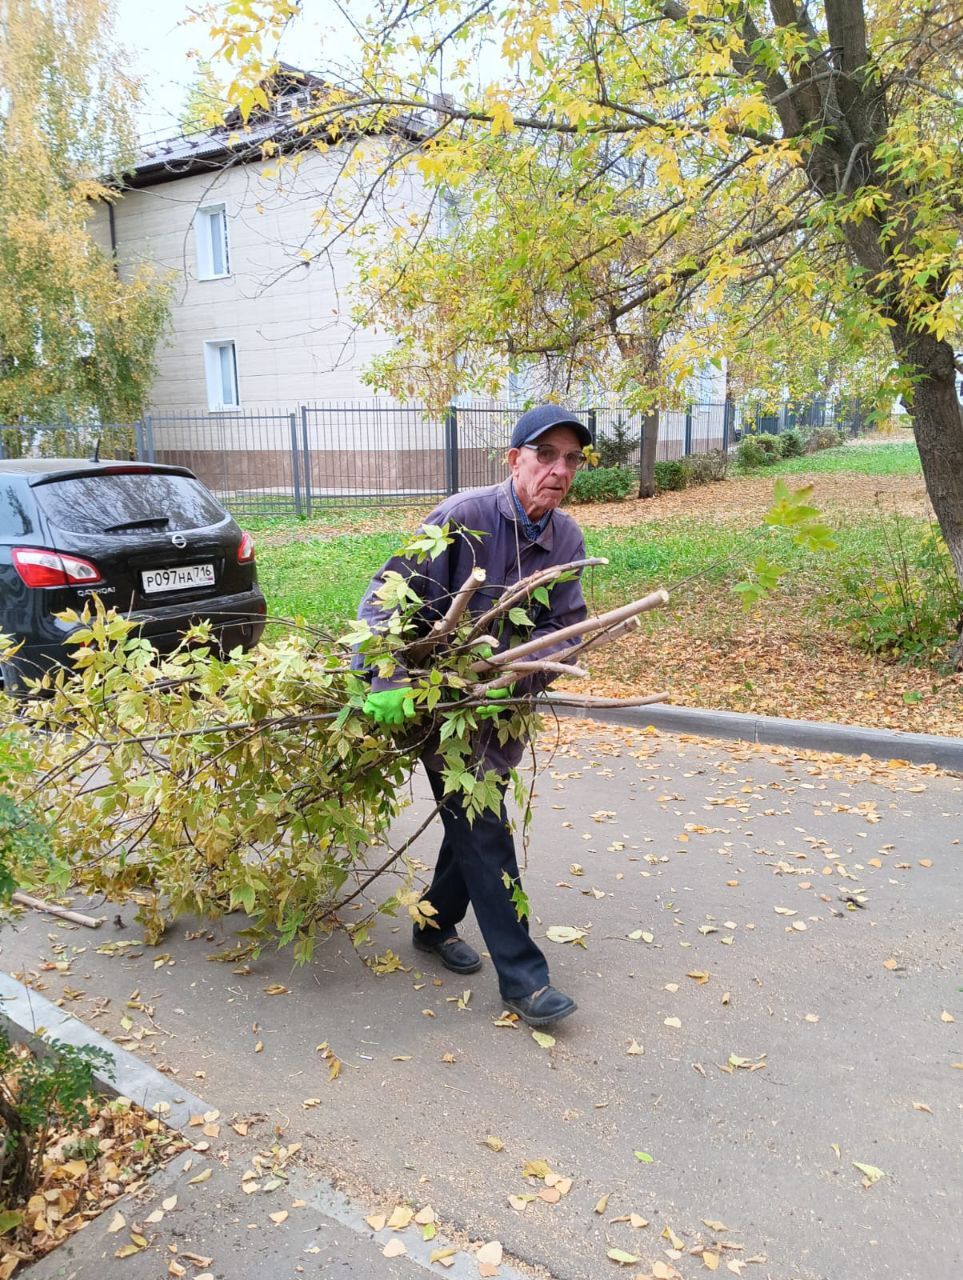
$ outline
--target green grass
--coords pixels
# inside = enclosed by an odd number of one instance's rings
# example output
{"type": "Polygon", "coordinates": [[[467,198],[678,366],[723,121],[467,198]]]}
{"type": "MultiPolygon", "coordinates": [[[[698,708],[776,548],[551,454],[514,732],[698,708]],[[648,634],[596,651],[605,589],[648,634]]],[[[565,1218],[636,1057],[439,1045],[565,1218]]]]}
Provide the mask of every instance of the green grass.
{"type": "Polygon", "coordinates": [[[881,476],[888,475],[921,475],[921,469],[916,442],[902,441],[889,445],[846,445],[802,457],[784,460],[765,468],[754,469],[752,475],[763,471],[767,474],[828,473],[846,473],[881,476]]]}
{"type": "MultiPolygon", "coordinates": [[[[818,556],[792,546],[787,533],[679,519],[657,525],[586,531],[587,553],[606,557],[610,564],[587,571],[584,581],[585,595],[596,608],[612,607],[664,585],[681,609],[688,608],[695,597],[701,608],[740,608],[730,586],[745,577],[752,560],[763,552],[788,569],[783,584],[787,604],[774,603],[763,607],[826,608],[837,598],[844,571],[863,561],[885,567],[891,562],[887,547],[893,543],[892,524],[873,519],[848,523],[837,531],[838,549],[818,556]]],[[[393,533],[347,534],[333,538],[301,538],[286,544],[265,547],[258,551],[259,576],[271,616],[300,618],[335,631],[356,614],[358,603],[371,577],[403,540],[405,529],[393,533]]],[[[901,526],[911,562],[929,526],[924,521],[903,520],[901,526]]]]}
{"type": "Polygon", "coordinates": [[[340,537],[322,539],[307,537],[285,544],[260,548],[257,553],[259,582],[267,600],[269,614],[276,617],[301,618],[323,627],[336,628],[355,615],[362,594],[372,575],[399,546],[403,533],[396,534],[344,535],[340,537]]]}
{"type": "MultiPolygon", "coordinates": [[[[611,563],[585,574],[585,593],[595,607],[611,607],[662,585],[675,592],[680,609],[697,596],[701,608],[738,607],[729,587],[744,577],[753,558],[763,552],[787,567],[784,589],[790,607],[798,609],[801,601],[823,610],[839,595],[839,583],[854,564],[891,565],[892,527],[866,515],[837,529],[838,550],[816,557],[793,547],[784,531],[768,532],[715,521],[683,518],[631,527],[586,530],[587,553],[606,557],[611,563]]],[[[290,541],[258,547],[259,577],[273,617],[301,617],[324,628],[337,629],[355,615],[359,601],[371,577],[413,528],[417,518],[411,510],[399,510],[397,529],[380,533],[350,532],[359,512],[329,509],[311,518],[325,529],[347,528],[343,534],[314,536],[294,517],[245,522],[250,527],[290,536],[290,541]]],[[[848,472],[872,475],[919,475],[918,454],[914,443],[901,442],[890,445],[848,446],[782,462],[766,470],[766,474],[848,472]]],[[[911,560],[929,525],[922,520],[904,520],[902,525],[911,560]]]]}

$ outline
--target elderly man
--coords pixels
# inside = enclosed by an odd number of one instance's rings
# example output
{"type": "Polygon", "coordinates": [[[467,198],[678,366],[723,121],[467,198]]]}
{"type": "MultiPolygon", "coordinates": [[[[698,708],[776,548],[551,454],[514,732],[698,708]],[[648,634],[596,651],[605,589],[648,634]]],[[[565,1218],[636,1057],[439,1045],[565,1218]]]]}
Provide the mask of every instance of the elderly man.
{"type": "MultiPolygon", "coordinates": [[[[523,413],[514,428],[507,456],[511,476],[499,485],[460,493],[443,501],[425,522],[449,526],[455,537],[445,552],[423,567],[395,557],[375,576],[362,602],[359,615],[376,627],[385,617],[376,593],[388,569],[404,574],[424,601],[426,622],[443,614],[451,597],[476,566],[486,570],[486,583],[471,605],[479,613],[506,587],[540,570],[584,558],[584,542],[576,522],[559,510],[592,437],[586,425],[558,405],[546,404],[523,413]]],[[[517,883],[519,872],[504,801],[507,773],[521,758],[525,743],[513,739],[501,746],[491,722],[482,727],[473,746],[478,768],[495,770],[503,779],[500,813],[486,811],[469,822],[459,795],[444,796],[444,780],[429,754],[425,761],[429,782],[441,807],[444,835],[432,881],[424,896],[434,906],[436,929],[414,929],[414,947],[433,954],[452,972],[468,975],[481,967],[481,957],[456,931],[471,904],[496,971],[503,1003],[532,1027],[546,1026],[574,1012],[575,1000],[550,985],[546,958],[530,936],[527,919],[519,919],[504,879],[517,883]]],[[[534,638],[584,619],[587,611],[578,579],[556,583],[549,596],[550,605],[531,603],[534,638]]],[[[399,725],[410,711],[403,671],[386,680],[375,677],[364,710],[382,725],[399,725]]],[[[536,692],[549,682],[543,675],[518,682],[518,692],[536,692]]]]}

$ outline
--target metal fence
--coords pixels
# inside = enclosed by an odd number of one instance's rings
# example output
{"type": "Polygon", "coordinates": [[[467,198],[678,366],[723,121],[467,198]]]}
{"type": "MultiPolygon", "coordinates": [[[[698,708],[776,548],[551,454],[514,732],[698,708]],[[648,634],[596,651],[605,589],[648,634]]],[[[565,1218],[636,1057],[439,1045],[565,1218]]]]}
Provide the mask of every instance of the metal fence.
{"type": "MultiPolygon", "coordinates": [[[[188,466],[239,515],[308,514],[322,506],[415,503],[498,481],[505,475],[504,454],[520,407],[498,401],[457,403],[440,415],[428,412],[422,404],[374,400],[318,403],[233,412],[179,411],[152,414],[129,426],[85,424],[24,424],[0,428],[0,456],[91,456],[96,449],[100,458],[137,458],[188,466]]],[[[646,415],[611,402],[578,409],[591,430],[603,465],[621,465],[638,473],[646,432],[657,428],[657,461],[730,448],[745,430],[779,432],[794,426],[836,426],[854,432],[860,424],[851,407],[818,401],[802,406],[785,405],[775,414],[729,400],[646,415]]]]}

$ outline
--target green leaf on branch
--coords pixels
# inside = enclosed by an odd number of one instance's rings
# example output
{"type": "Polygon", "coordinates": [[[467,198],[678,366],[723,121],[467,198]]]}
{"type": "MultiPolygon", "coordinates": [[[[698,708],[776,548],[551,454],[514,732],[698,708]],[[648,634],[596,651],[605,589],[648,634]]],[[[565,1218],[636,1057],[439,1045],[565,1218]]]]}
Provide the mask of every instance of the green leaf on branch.
{"type": "Polygon", "coordinates": [[[795,544],[813,551],[836,549],[836,545],[832,530],[824,521],[818,508],[808,504],[814,488],[811,484],[791,491],[784,480],[777,479],[774,486],[774,501],[764,518],[764,524],[770,527],[785,529],[789,531],[795,544]]]}
{"type": "Polygon", "coordinates": [[[522,887],[520,881],[511,877],[507,872],[502,872],[502,882],[508,890],[514,908],[519,921],[529,918],[530,914],[530,907],[529,900],[522,887]]]}
{"type": "Polygon", "coordinates": [[[786,572],[786,568],[760,556],[752,564],[750,578],[733,586],[733,591],[738,594],[747,608],[755,604],[776,589],[780,579],[786,572]]]}
{"type": "MultiPolygon", "coordinates": [[[[809,503],[813,490],[812,484],[791,491],[785,481],[780,479],[775,481],[773,502],[763,519],[764,525],[771,529],[787,531],[794,545],[813,552],[834,550],[836,545],[832,530],[824,521],[818,508],[809,503]]],[[[750,607],[775,590],[788,567],[765,556],[759,556],[753,561],[748,578],[733,585],[733,591],[740,596],[745,607],[750,607]]]]}

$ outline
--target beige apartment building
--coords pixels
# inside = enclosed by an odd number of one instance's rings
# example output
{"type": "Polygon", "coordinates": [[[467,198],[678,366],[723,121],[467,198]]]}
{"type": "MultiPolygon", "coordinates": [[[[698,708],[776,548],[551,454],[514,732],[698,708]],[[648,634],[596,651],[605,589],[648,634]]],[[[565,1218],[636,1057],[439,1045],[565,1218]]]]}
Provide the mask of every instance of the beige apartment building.
{"type": "MultiPolygon", "coordinates": [[[[359,376],[364,364],[391,343],[385,335],[352,324],[348,315],[352,268],[345,239],[326,252],[317,253],[325,238],[316,223],[347,155],[344,147],[321,152],[298,136],[289,115],[298,93],[277,97],[275,113],[246,130],[224,129],[170,139],[145,147],[115,204],[99,206],[91,229],[104,249],[114,254],[120,271],[146,259],[175,280],[169,341],[160,349],[150,408],[155,413],[190,411],[220,412],[372,395],[359,376]],[[264,157],[261,148],[279,138],[291,145],[283,160],[264,157]]],[[[409,185],[391,191],[391,203],[370,207],[369,218],[389,228],[419,196],[409,185]]],[[[363,184],[379,165],[381,146],[377,137],[353,141],[362,158],[355,184],[363,184]]]]}

